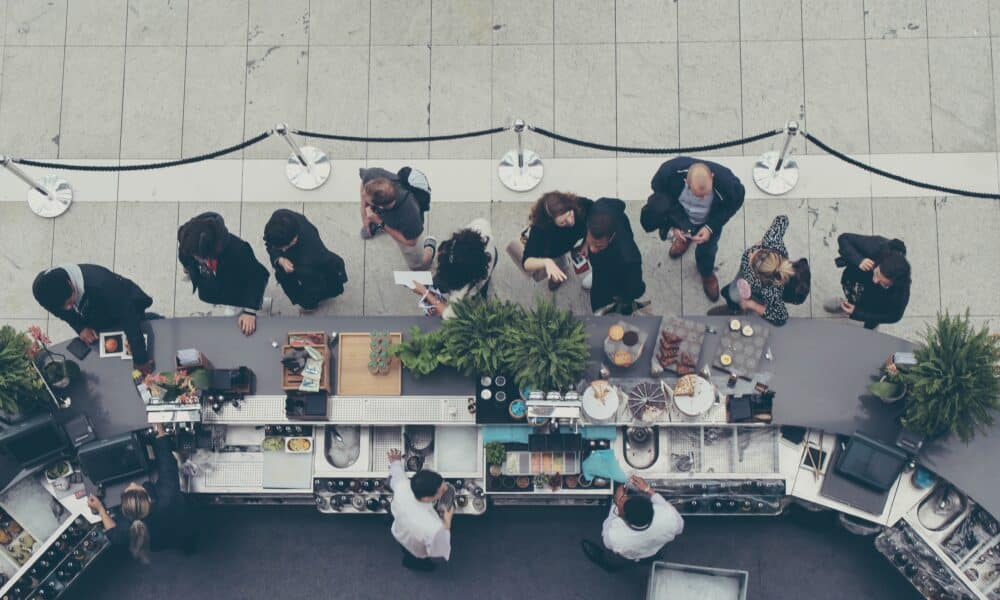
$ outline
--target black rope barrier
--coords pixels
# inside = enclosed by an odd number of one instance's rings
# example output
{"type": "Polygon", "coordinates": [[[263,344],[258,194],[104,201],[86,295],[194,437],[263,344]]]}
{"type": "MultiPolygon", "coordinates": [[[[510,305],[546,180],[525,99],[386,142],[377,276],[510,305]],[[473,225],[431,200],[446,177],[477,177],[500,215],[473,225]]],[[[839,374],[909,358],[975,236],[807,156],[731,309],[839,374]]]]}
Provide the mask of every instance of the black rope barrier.
{"type": "Polygon", "coordinates": [[[915,180],[888,172],[862,162],[834,149],[807,132],[802,132],[805,138],[829,154],[847,163],[867,171],[905,184],[950,194],[987,199],[1000,199],[1000,194],[994,194],[941,186],[915,180]]]}
{"type": "Polygon", "coordinates": [[[783,129],[772,130],[744,138],[708,145],[672,148],[642,148],[615,146],[581,140],[558,134],[536,126],[528,126],[532,131],[549,138],[579,146],[600,150],[644,154],[677,154],[708,151],[746,144],[765,139],[783,133],[783,129]]]}
{"type": "Polygon", "coordinates": [[[191,157],[168,161],[130,165],[74,165],[24,159],[12,159],[12,162],[23,165],[43,168],[76,171],[105,172],[151,170],[183,165],[213,159],[251,146],[269,137],[273,132],[269,130],[247,140],[220,150],[191,157]]]}
{"type": "Polygon", "coordinates": [[[490,135],[505,131],[507,127],[495,127],[493,128],[463,133],[429,136],[407,137],[375,137],[329,134],[293,129],[289,132],[305,137],[331,140],[355,142],[389,143],[394,142],[424,142],[454,140],[490,135]]]}

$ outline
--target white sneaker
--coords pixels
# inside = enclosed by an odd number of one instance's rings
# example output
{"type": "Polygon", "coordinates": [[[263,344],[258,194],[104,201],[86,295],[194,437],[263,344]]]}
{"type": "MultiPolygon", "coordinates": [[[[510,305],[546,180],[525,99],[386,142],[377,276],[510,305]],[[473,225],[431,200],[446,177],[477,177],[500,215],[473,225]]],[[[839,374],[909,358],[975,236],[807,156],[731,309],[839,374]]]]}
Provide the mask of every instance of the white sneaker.
{"type": "Polygon", "coordinates": [[[584,276],[581,282],[581,286],[583,290],[590,290],[592,286],[593,280],[593,270],[589,269],[584,276]]]}

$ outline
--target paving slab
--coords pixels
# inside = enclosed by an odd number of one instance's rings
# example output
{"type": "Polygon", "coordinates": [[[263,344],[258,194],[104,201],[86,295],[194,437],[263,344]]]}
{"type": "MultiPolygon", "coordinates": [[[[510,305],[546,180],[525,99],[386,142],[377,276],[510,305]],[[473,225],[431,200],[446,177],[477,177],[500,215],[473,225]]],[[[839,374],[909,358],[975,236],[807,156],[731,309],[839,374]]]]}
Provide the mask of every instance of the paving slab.
{"type": "Polygon", "coordinates": [[[740,0],[702,0],[695,2],[678,2],[678,39],[682,42],[736,41],[740,39],[740,0]]]}
{"type": "Polygon", "coordinates": [[[188,44],[192,46],[247,46],[249,15],[249,0],[189,0],[188,33],[188,44]]]}
{"type": "Polygon", "coordinates": [[[0,315],[7,317],[40,319],[46,313],[34,300],[31,290],[32,283],[39,272],[51,266],[51,251],[53,235],[53,221],[35,216],[23,203],[0,203],[0,279],[5,283],[0,288],[0,315]]]}
{"type": "Polygon", "coordinates": [[[628,201],[641,201],[643,204],[652,192],[651,185],[651,180],[661,164],[671,157],[644,157],[619,158],[617,165],[617,194],[619,198],[628,201]]]}
{"type": "MultiPolygon", "coordinates": [[[[809,256],[811,225],[809,201],[804,199],[775,198],[749,202],[743,207],[746,214],[746,247],[759,242],[777,215],[788,215],[789,225],[784,237],[785,245],[788,251],[790,260],[794,261],[809,256]]],[[[800,305],[787,305],[789,315],[795,317],[809,317],[813,315],[810,301],[800,305]]],[[[821,269],[830,269],[829,263],[817,267],[821,269]]],[[[738,269],[739,259],[737,257],[736,268],[738,269]]],[[[725,284],[720,276],[720,284],[725,284]]]]}
{"type": "Polygon", "coordinates": [[[783,0],[740,0],[739,11],[740,39],[744,41],[775,41],[786,40],[801,41],[803,36],[803,17],[800,3],[783,0]]]}
{"type": "Polygon", "coordinates": [[[926,0],[864,0],[865,38],[872,39],[923,38],[927,38],[927,17],[926,0]]]}
{"type": "Polygon", "coordinates": [[[246,71],[247,49],[245,45],[220,47],[192,46],[187,48],[184,94],[182,154],[188,156],[210,152],[238,143],[243,139],[246,84],[246,71]]]}
{"type": "Polygon", "coordinates": [[[911,265],[913,282],[909,301],[905,316],[933,316],[940,310],[942,293],[939,264],[939,232],[934,198],[886,198],[874,197],[872,201],[873,221],[872,233],[889,238],[900,238],[907,246],[907,258],[911,265]]]}
{"type": "MultiPolygon", "coordinates": [[[[291,127],[300,127],[305,121],[307,80],[309,53],[308,46],[249,46],[246,65],[246,99],[244,139],[274,127],[277,122],[287,123],[291,127]]],[[[244,150],[244,156],[250,158],[286,158],[289,148],[279,139],[273,138],[244,150]]]]}
{"type": "MultiPolygon", "coordinates": [[[[744,135],[751,135],[771,129],[780,128],[789,120],[799,118],[800,109],[804,103],[803,62],[802,41],[766,41],[741,43],[742,121],[744,135]]],[[[764,140],[742,146],[745,155],[757,156],[763,152],[773,148],[775,140],[764,140]]],[[[804,154],[805,140],[800,136],[793,141],[792,147],[797,154],[804,154]]]]}
{"type": "MultiPolygon", "coordinates": [[[[212,306],[201,301],[193,290],[190,279],[186,277],[177,257],[176,230],[172,240],[174,252],[174,260],[177,265],[175,277],[174,315],[178,317],[219,315],[221,311],[217,310],[212,306]]],[[[216,212],[222,216],[227,228],[233,233],[241,237],[241,205],[237,202],[218,202],[211,199],[206,199],[201,202],[190,202],[178,204],[178,211],[177,228],[195,216],[208,211],[216,212]]]]}
{"type": "Polygon", "coordinates": [[[870,147],[872,153],[897,152],[927,152],[932,151],[931,114],[929,87],[927,39],[886,39],[867,41],[868,88],[870,147]]]}
{"type": "Polygon", "coordinates": [[[174,316],[175,279],[179,267],[175,257],[178,204],[166,202],[160,203],[118,202],[115,225],[115,243],[114,266],[106,265],[117,273],[132,280],[153,298],[153,304],[148,310],[170,317],[174,316]]]}
{"type": "Polygon", "coordinates": [[[7,46],[4,51],[2,80],[0,84],[3,94],[0,109],[0,146],[12,155],[36,158],[57,158],[59,147],[59,127],[63,66],[63,49],[58,47],[27,47],[7,46]]]}
{"type": "Polygon", "coordinates": [[[184,104],[185,46],[138,46],[127,50],[125,58],[124,98],[122,106],[122,126],[121,157],[159,159],[180,157],[184,104]]]}
{"type": "Polygon", "coordinates": [[[941,308],[953,313],[961,312],[968,308],[976,315],[990,315],[1000,313],[1000,298],[997,284],[997,266],[1000,262],[1000,237],[996,233],[1000,228],[1000,212],[995,202],[991,203],[972,198],[953,196],[936,200],[937,212],[939,267],[941,287],[941,308]]]}
{"type": "Polygon", "coordinates": [[[677,46],[673,43],[639,43],[619,45],[617,51],[617,136],[619,145],[642,147],[675,147],[679,145],[679,131],[678,110],[679,106],[677,46]]]}
{"type": "Polygon", "coordinates": [[[615,0],[555,0],[554,7],[554,40],[556,44],[615,43],[615,18],[616,6],[615,0]]]}
{"type": "Polygon", "coordinates": [[[926,0],[927,4],[928,32],[929,37],[936,38],[975,37],[985,37],[990,35],[990,13],[989,0],[926,0]]]}
{"type": "Polygon", "coordinates": [[[119,156],[121,140],[121,117],[125,47],[120,45],[95,47],[75,46],[66,46],[65,53],[60,131],[59,158],[106,158],[119,156]]]}
{"type": "MultiPolygon", "coordinates": [[[[267,267],[269,262],[263,238],[264,227],[274,211],[280,208],[287,208],[301,213],[303,209],[303,204],[298,202],[279,202],[275,203],[243,203],[240,221],[240,237],[250,244],[257,260],[267,267]]],[[[273,270],[268,268],[270,275],[265,292],[265,297],[272,298],[271,316],[299,316],[299,308],[291,303],[278,284],[273,275],[273,270]]]]}
{"type": "Polygon", "coordinates": [[[864,39],[865,25],[863,0],[801,0],[803,39],[808,40],[847,39],[864,39]]]}
{"type": "Polygon", "coordinates": [[[428,45],[431,40],[431,0],[371,0],[371,45],[428,45]]]}
{"type": "MultiPolygon", "coordinates": [[[[745,204],[730,220],[725,226],[720,240],[715,272],[721,287],[731,282],[737,275],[742,254],[747,244],[760,239],[748,228],[748,205],[745,204]]],[[[708,309],[723,302],[721,299],[715,302],[710,301],[704,293],[701,276],[696,269],[695,250],[693,246],[678,260],[669,259],[668,253],[669,245],[665,242],[660,242],[657,233],[652,233],[661,248],[659,256],[664,264],[680,264],[679,277],[670,283],[676,287],[678,278],[681,282],[681,298],[682,314],[691,315],[705,315],[708,309]]]]}
{"type": "MultiPolygon", "coordinates": [[[[991,53],[993,68],[993,76],[995,115],[997,126],[997,145],[1000,149],[1000,104],[997,100],[1000,96],[1000,77],[997,76],[1000,71],[1000,38],[991,38],[991,53]]],[[[1000,30],[1000,8],[996,11],[996,22],[991,15],[991,22],[995,22],[999,32],[1000,30]]],[[[999,8],[1000,6],[1000,0],[997,0],[996,4],[999,8]]]]}
{"type": "Polygon", "coordinates": [[[66,39],[66,20],[68,0],[52,0],[45,2],[34,0],[8,0],[6,11],[6,32],[3,43],[10,46],[62,46],[66,39]]]}
{"type": "Polygon", "coordinates": [[[145,46],[185,45],[187,41],[188,0],[176,0],[172,2],[164,2],[160,0],[129,0],[126,39],[128,45],[145,46]]]}
{"type": "MultiPolygon", "coordinates": [[[[809,131],[834,148],[852,154],[869,152],[868,90],[864,39],[804,41],[804,81],[809,131]]],[[[808,151],[812,153],[821,151],[808,144],[808,151]]]]}
{"type": "Polygon", "coordinates": [[[994,91],[991,49],[989,37],[956,39],[929,39],[930,80],[933,135],[933,148],[935,152],[992,152],[996,150],[996,108],[994,104],[994,91]]]}
{"type": "MultiPolygon", "coordinates": [[[[553,129],[554,111],[554,48],[550,45],[499,45],[493,48],[492,67],[492,99],[491,103],[492,125],[510,125],[515,118],[548,129],[553,129]]],[[[525,148],[533,150],[543,158],[553,156],[553,141],[538,135],[527,133],[524,138],[525,148]]],[[[513,133],[492,135],[493,157],[498,160],[508,151],[515,148],[516,141],[513,133]]]]}
{"type": "Polygon", "coordinates": [[[432,44],[437,45],[488,45],[492,43],[493,34],[492,25],[492,2],[469,2],[465,0],[437,0],[432,3],[432,44]]]}
{"type": "MultiPolygon", "coordinates": [[[[680,143],[684,146],[710,144],[743,137],[742,98],[734,91],[741,89],[740,45],[732,42],[686,43],[682,41],[679,46],[680,84],[680,143]],[[724,94],[719,90],[728,90],[724,94]]],[[[709,154],[730,154],[731,148],[704,153],[709,154]]],[[[689,6],[693,3],[687,3],[680,6],[689,6]]]]}
{"type": "Polygon", "coordinates": [[[276,46],[305,45],[309,43],[310,18],[309,0],[284,0],[280,3],[269,0],[250,0],[249,9],[249,26],[247,41],[250,46],[276,46]]]}
{"type": "MultiPolygon", "coordinates": [[[[681,295],[685,292],[682,275],[685,271],[682,260],[672,260],[667,253],[670,243],[659,240],[658,232],[646,233],[642,228],[639,221],[641,209],[646,202],[629,200],[627,204],[626,212],[629,217],[636,243],[642,255],[643,265],[643,276],[647,290],[645,296],[651,303],[647,311],[651,314],[682,314],[684,306],[681,295]]],[[[587,315],[590,311],[589,296],[585,296],[587,301],[582,312],[587,315]]],[[[740,214],[739,218],[741,226],[737,228],[742,241],[742,218],[740,214]]],[[[700,278],[698,291],[704,296],[700,291],[700,278]]]]}
{"type": "Polygon", "coordinates": [[[582,158],[578,159],[563,159],[547,163],[543,180],[536,189],[526,192],[513,192],[504,187],[496,176],[491,179],[491,194],[494,202],[532,202],[540,196],[543,191],[556,190],[577,193],[595,199],[605,196],[610,197],[617,197],[616,173],[617,161],[613,158],[582,158]]]}
{"type": "Polygon", "coordinates": [[[91,46],[124,45],[126,38],[126,24],[128,0],[93,0],[85,2],[68,2],[67,7],[65,44],[69,46],[91,46]]]}
{"type": "MultiPolygon", "coordinates": [[[[366,46],[320,46],[314,45],[310,47],[308,97],[307,101],[305,130],[346,135],[365,136],[368,125],[369,75],[370,49],[366,46]]],[[[301,145],[309,145],[321,148],[333,159],[365,159],[368,146],[362,142],[350,142],[316,139],[296,140],[301,145]]]]}
{"type": "Polygon", "coordinates": [[[989,0],[989,19],[991,31],[991,35],[995,35],[1000,34],[1000,0],[989,0]]]}
{"type": "MultiPolygon", "coordinates": [[[[439,135],[473,131],[494,126],[491,115],[491,81],[489,76],[492,60],[492,48],[488,46],[443,46],[435,47],[431,55],[430,135],[439,135]]],[[[430,143],[430,158],[458,158],[469,159],[490,157],[492,143],[489,136],[430,143]]]]}
{"type": "MultiPolygon", "coordinates": [[[[558,133],[588,141],[616,142],[615,118],[616,112],[615,81],[615,46],[610,44],[590,45],[556,45],[555,52],[554,130],[558,133]]],[[[554,157],[612,156],[608,152],[555,142],[554,157]]]]}
{"type": "Polygon", "coordinates": [[[315,47],[321,45],[354,45],[369,46],[370,39],[371,0],[310,0],[310,45],[315,47]]]}
{"type": "Polygon", "coordinates": [[[109,238],[109,232],[114,232],[117,215],[117,204],[113,202],[90,202],[74,204],[64,216],[53,221],[54,230],[51,251],[51,265],[60,265],[70,263],[84,263],[101,265],[109,268],[114,264],[115,252],[115,241],[109,238]]]}
{"type": "Polygon", "coordinates": [[[552,44],[554,37],[554,7],[553,0],[493,0],[493,27],[495,44],[552,44]]]}
{"type": "MultiPolygon", "coordinates": [[[[369,92],[368,135],[374,137],[403,137],[428,135],[430,114],[430,50],[428,46],[372,46],[369,92]]],[[[412,143],[378,143],[369,145],[368,158],[427,158],[429,145],[425,142],[412,143]]],[[[373,3],[373,20],[375,7],[373,3]]]]}
{"type": "MultiPolygon", "coordinates": [[[[930,182],[937,185],[981,192],[995,193],[999,191],[996,166],[998,157],[993,153],[938,153],[924,155],[896,154],[873,155],[869,161],[874,167],[908,178],[920,181],[930,182]]],[[[939,193],[902,183],[877,175],[872,175],[872,195],[876,197],[885,196],[895,196],[906,197],[918,195],[925,196],[939,193]]]]}
{"type": "Polygon", "coordinates": [[[342,257],[345,262],[348,278],[344,293],[335,299],[322,302],[317,312],[322,314],[353,315],[363,314],[364,302],[365,276],[364,259],[365,246],[358,234],[359,226],[358,208],[354,205],[309,203],[304,206],[306,217],[318,228],[321,238],[329,249],[342,257]]]}
{"type": "Polygon", "coordinates": [[[815,317],[826,317],[822,304],[829,298],[844,296],[840,282],[842,270],[835,267],[834,262],[839,255],[837,237],[844,233],[856,233],[870,236],[872,232],[872,204],[869,198],[808,200],[809,224],[809,256],[811,276],[811,289],[809,299],[805,304],[811,307],[811,314],[815,317]]]}
{"type": "MultiPolygon", "coordinates": [[[[119,175],[118,199],[123,202],[142,202],[146,203],[163,202],[173,203],[226,202],[240,203],[243,166],[241,161],[236,160],[216,159],[166,169],[125,171],[119,175]]],[[[136,161],[123,161],[127,164],[136,161]]]]}
{"type": "Polygon", "coordinates": [[[416,295],[407,288],[393,284],[393,271],[409,270],[394,240],[386,235],[378,235],[374,238],[361,242],[357,226],[355,234],[364,247],[365,262],[363,280],[364,290],[363,315],[423,315],[422,311],[418,308],[416,295]]]}
{"type": "Polygon", "coordinates": [[[273,159],[269,160],[246,160],[243,164],[243,203],[271,203],[281,201],[311,203],[344,202],[357,205],[359,198],[360,183],[358,169],[365,166],[365,161],[353,160],[339,160],[333,165],[330,177],[323,186],[315,190],[300,190],[291,185],[285,173],[286,160],[273,159]]]}
{"type": "Polygon", "coordinates": [[[616,43],[673,42],[677,40],[678,9],[677,3],[663,2],[659,0],[617,0],[615,8],[616,30],[616,43]]]}

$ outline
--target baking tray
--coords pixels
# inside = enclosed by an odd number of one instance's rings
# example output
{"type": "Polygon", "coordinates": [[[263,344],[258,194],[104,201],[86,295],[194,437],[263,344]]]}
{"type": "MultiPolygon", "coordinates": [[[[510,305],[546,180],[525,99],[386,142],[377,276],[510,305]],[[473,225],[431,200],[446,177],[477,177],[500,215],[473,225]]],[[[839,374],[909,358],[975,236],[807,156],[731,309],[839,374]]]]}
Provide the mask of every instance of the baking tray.
{"type": "MultiPolygon", "coordinates": [[[[341,333],[338,349],[337,372],[337,395],[360,396],[401,396],[401,365],[398,357],[390,357],[389,373],[385,375],[372,375],[368,370],[371,350],[370,345],[371,336],[369,332],[362,333],[341,333]]],[[[391,332],[390,339],[393,344],[402,342],[402,334],[398,332],[391,332]]]]}
{"type": "Polygon", "coordinates": [[[715,365],[734,373],[748,375],[756,372],[763,355],[767,342],[771,326],[759,322],[749,323],[741,322],[741,326],[750,325],[754,328],[754,334],[750,337],[743,336],[741,332],[729,329],[728,322],[725,326],[725,331],[720,333],[720,343],[718,352],[713,360],[715,365]],[[728,366],[722,364],[720,358],[722,354],[727,352],[732,356],[733,360],[732,364],[728,366]]]}
{"type": "Polygon", "coordinates": [[[663,317],[658,333],[654,341],[654,350],[651,362],[651,372],[656,375],[662,370],[670,371],[676,373],[677,362],[665,368],[660,365],[659,360],[661,336],[666,331],[683,338],[679,346],[678,358],[683,353],[689,354],[696,362],[696,371],[702,366],[701,355],[704,339],[706,334],[705,324],[684,319],[674,316],[663,317]]]}

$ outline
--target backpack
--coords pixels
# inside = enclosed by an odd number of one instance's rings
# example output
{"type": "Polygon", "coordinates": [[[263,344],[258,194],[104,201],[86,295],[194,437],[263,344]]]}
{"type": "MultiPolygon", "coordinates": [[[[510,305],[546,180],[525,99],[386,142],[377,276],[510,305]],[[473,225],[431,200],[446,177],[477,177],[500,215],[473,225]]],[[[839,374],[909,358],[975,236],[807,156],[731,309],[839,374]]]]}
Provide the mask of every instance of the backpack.
{"type": "Polygon", "coordinates": [[[409,167],[403,167],[398,171],[397,176],[400,183],[409,191],[413,194],[420,208],[421,212],[426,212],[430,209],[431,195],[431,188],[428,180],[425,174],[420,170],[409,167]]]}

